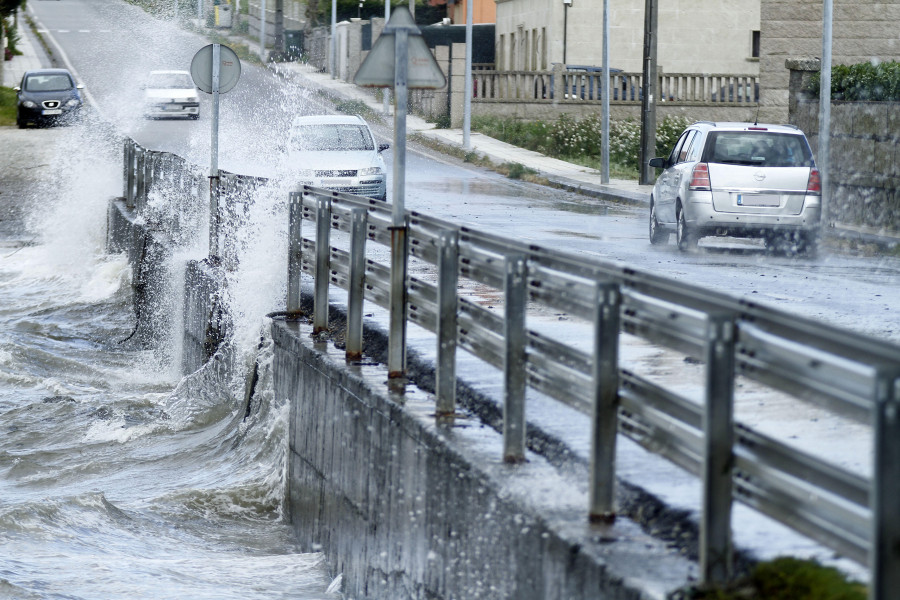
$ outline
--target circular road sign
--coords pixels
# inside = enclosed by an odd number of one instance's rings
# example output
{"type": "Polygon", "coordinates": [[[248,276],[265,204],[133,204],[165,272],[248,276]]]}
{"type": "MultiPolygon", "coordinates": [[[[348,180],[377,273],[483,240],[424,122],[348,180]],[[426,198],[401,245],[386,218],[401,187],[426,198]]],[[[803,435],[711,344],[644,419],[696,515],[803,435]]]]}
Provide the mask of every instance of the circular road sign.
{"type": "MultiPolygon", "coordinates": [[[[204,92],[212,94],[213,43],[200,49],[192,59],[190,72],[195,85],[204,92]]],[[[219,87],[218,92],[225,93],[229,91],[236,85],[241,73],[241,67],[239,59],[232,49],[224,45],[220,45],[219,87]]]]}

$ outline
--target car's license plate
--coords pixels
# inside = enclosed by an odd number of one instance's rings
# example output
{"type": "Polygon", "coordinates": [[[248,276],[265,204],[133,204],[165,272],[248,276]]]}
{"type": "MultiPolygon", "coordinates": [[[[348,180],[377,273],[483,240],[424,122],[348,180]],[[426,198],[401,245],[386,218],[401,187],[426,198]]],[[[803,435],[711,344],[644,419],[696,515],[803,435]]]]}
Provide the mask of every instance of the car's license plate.
{"type": "Polygon", "coordinates": [[[43,116],[44,115],[58,115],[62,114],[62,110],[60,109],[46,109],[42,111],[43,116]]]}
{"type": "Polygon", "coordinates": [[[327,179],[326,181],[327,185],[332,186],[345,186],[353,184],[351,179],[341,179],[335,178],[333,179],[327,179]]]}
{"type": "Polygon", "coordinates": [[[780,196],[773,194],[737,194],[737,205],[741,206],[764,207],[776,207],[780,206],[780,196]]]}
{"type": "Polygon", "coordinates": [[[181,110],[181,106],[177,105],[167,105],[163,107],[163,109],[169,111],[179,111],[181,110]]]}

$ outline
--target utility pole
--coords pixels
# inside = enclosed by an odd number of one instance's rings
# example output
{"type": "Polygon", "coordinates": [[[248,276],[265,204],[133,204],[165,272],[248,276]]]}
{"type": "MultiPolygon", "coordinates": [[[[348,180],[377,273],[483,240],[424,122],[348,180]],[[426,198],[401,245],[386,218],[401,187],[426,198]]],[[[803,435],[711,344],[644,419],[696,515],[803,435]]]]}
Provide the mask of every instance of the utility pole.
{"type": "MultiPolygon", "coordinates": [[[[283,34],[284,30],[283,15],[283,0],[276,0],[275,7],[274,36],[274,52],[276,57],[280,57],[284,48],[284,41],[283,34]]],[[[280,58],[276,58],[276,60],[281,60],[280,58]]]]}
{"type": "Polygon", "coordinates": [[[645,24],[642,97],[640,161],[639,170],[641,184],[654,184],[654,169],[649,166],[647,161],[655,155],[656,135],[657,66],[658,0],[645,0],[645,24]]]}
{"type": "Polygon", "coordinates": [[[820,174],[821,198],[821,213],[820,224],[823,229],[830,225],[830,131],[831,109],[831,82],[832,60],[833,4],[832,0],[825,0],[823,6],[823,37],[822,58],[820,62],[820,86],[818,120],[819,118],[817,160],[817,164],[820,174]]]}

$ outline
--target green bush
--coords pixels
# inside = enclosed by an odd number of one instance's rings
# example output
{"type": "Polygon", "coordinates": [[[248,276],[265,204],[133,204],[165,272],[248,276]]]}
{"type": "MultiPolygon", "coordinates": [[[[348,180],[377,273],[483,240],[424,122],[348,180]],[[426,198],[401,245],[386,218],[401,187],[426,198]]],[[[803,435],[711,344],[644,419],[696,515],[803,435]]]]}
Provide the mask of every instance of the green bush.
{"type": "MultiPolygon", "coordinates": [[[[601,157],[602,131],[602,119],[600,115],[591,115],[579,120],[564,114],[553,122],[533,121],[521,121],[510,118],[478,117],[473,119],[472,128],[497,139],[553,157],[593,165],[601,157]]],[[[632,119],[610,122],[610,162],[634,171],[638,169],[640,146],[640,123],[632,119]]],[[[690,121],[684,118],[668,116],[657,124],[656,156],[666,156],[690,121]]]]}
{"type": "Polygon", "coordinates": [[[779,557],[770,561],[759,563],[750,574],[724,586],[691,586],[671,594],[668,598],[680,600],[865,600],[867,596],[865,586],[859,582],[851,581],[835,568],[824,566],[814,560],[807,560],[790,557],[779,557]]]}
{"type": "MultiPolygon", "coordinates": [[[[868,62],[851,65],[836,65],[832,67],[831,84],[831,96],[833,100],[860,101],[900,101],[900,62],[883,62],[876,64],[868,62]]],[[[820,74],[816,73],[811,79],[806,91],[815,97],[819,97],[820,74]]]]}
{"type": "Polygon", "coordinates": [[[9,126],[15,124],[16,106],[16,93],[12,88],[0,87],[0,126],[9,126]]]}

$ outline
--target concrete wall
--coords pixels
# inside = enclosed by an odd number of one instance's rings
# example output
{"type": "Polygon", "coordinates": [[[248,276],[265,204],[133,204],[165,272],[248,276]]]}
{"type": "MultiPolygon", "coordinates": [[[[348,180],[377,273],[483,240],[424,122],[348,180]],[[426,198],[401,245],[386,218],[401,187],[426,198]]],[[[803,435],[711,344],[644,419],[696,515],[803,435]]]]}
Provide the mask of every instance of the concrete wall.
{"type": "MultiPolygon", "coordinates": [[[[831,187],[830,218],[838,223],[900,233],[900,122],[900,102],[842,102],[834,101],[831,108],[830,171],[831,187]]],[[[802,90],[810,75],[819,69],[818,61],[794,61],[789,63],[791,70],[791,96],[789,122],[797,126],[807,134],[814,153],[818,151],[819,101],[805,97],[802,90]]]]}
{"type": "Polygon", "coordinates": [[[289,451],[289,512],[301,546],[307,549],[322,548],[334,573],[342,573],[346,599],[437,600],[514,600],[646,599],[648,589],[671,590],[691,571],[689,563],[621,518],[614,528],[592,528],[586,521],[586,471],[581,467],[562,472],[532,453],[527,464],[514,466],[503,464],[500,435],[464,417],[453,426],[440,427],[435,424],[433,396],[409,384],[404,395],[391,393],[385,385],[386,370],[377,364],[351,365],[332,345],[313,341],[308,323],[278,321],[273,328],[275,394],[291,400],[289,451]]]}
{"type": "MultiPolygon", "coordinates": [[[[787,59],[818,57],[822,55],[823,0],[761,0],[761,56],[760,60],[761,120],[768,122],[786,122],[788,118],[789,86],[789,72],[785,65],[787,59]]],[[[834,0],[832,59],[833,64],[854,64],[871,60],[900,60],[900,3],[877,0],[834,0]]]]}

